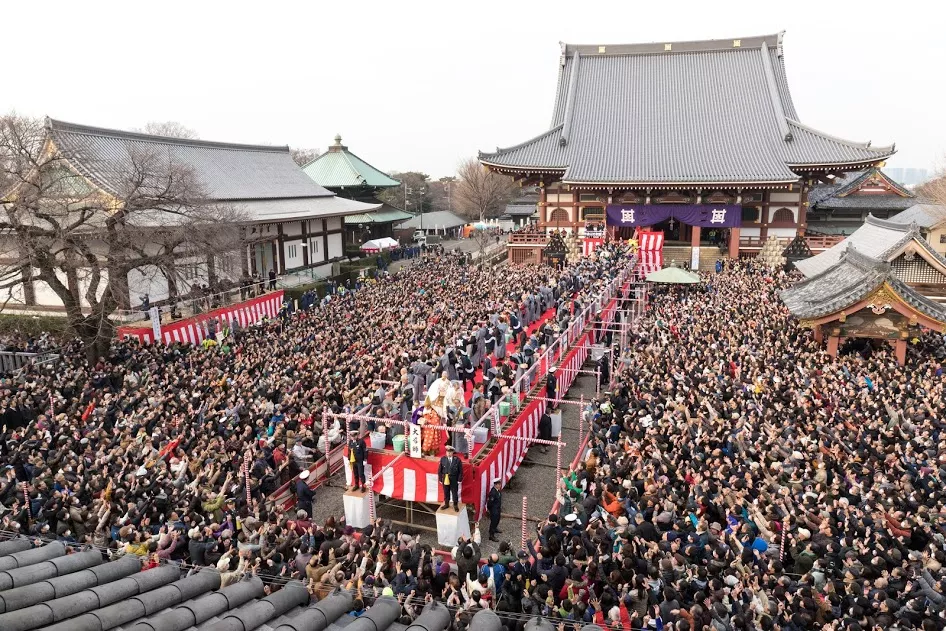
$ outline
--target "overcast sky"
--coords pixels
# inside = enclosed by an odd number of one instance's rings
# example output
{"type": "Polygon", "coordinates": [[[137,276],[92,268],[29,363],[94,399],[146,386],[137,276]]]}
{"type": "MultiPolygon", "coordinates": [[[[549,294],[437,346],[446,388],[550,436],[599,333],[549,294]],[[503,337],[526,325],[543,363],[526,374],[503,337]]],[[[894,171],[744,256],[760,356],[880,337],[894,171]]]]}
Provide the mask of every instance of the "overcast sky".
{"type": "Polygon", "coordinates": [[[889,166],[932,168],[941,165],[946,151],[946,84],[941,78],[946,60],[946,2],[882,2],[761,2],[519,1],[357,2],[253,3],[204,1],[35,3],[12,0],[3,7],[4,30],[0,111],[58,118],[72,122],[127,129],[170,119],[197,130],[203,139],[326,148],[338,132],[353,151],[383,170],[422,170],[435,177],[453,173],[459,161],[480,151],[516,144],[549,127],[561,41],[588,45],[740,37],[784,31],[788,78],[801,121],[833,135],[883,146],[896,141],[897,151],[889,166]]]}

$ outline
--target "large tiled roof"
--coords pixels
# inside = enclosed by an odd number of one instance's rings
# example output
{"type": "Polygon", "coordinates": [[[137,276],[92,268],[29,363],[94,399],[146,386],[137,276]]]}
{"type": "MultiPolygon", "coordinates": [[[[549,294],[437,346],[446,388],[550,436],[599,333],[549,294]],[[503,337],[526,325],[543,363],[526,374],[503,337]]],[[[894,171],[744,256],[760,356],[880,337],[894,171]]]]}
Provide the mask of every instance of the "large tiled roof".
{"type": "Polygon", "coordinates": [[[123,184],[138,158],[155,156],[168,163],[189,169],[203,186],[205,195],[212,200],[238,200],[328,197],[333,194],[309,178],[294,162],[287,147],[235,144],[165,137],[80,125],[47,119],[48,134],[58,150],[76,170],[103,190],[120,195],[123,184]]]}
{"type": "Polygon", "coordinates": [[[890,221],[905,224],[912,224],[914,223],[923,228],[928,229],[937,227],[946,223],[946,206],[934,204],[914,204],[902,212],[890,218],[890,221]]]}
{"type": "MultiPolygon", "coordinates": [[[[350,593],[338,589],[319,602],[311,604],[308,592],[300,581],[290,581],[267,597],[262,580],[254,576],[221,588],[221,575],[212,568],[204,568],[191,575],[172,563],[141,571],[141,559],[131,554],[109,562],[96,550],[70,553],[60,541],[35,548],[26,538],[0,542],[0,628],[4,631],[178,631],[340,631],[352,625],[350,631],[407,631],[407,627],[399,622],[401,608],[396,598],[379,597],[359,619],[348,615],[354,599],[350,593]]],[[[413,625],[416,631],[445,631],[451,621],[450,611],[440,603],[429,603],[413,625]]]]}
{"type": "Polygon", "coordinates": [[[369,164],[348,150],[347,146],[341,145],[341,136],[336,136],[334,145],[326,152],[317,157],[303,168],[304,172],[321,186],[334,189],[361,187],[384,188],[398,186],[400,182],[390,177],[385,173],[369,164]]]}
{"type": "Polygon", "coordinates": [[[609,46],[564,46],[551,129],[516,146],[480,154],[481,162],[503,171],[561,172],[563,181],[573,183],[655,184],[712,183],[793,183],[799,178],[792,169],[826,165],[851,167],[875,162],[894,153],[893,147],[877,147],[836,138],[799,123],[786,81],[780,34],[770,36],[724,40],[609,46]]]}
{"type": "Polygon", "coordinates": [[[796,267],[807,277],[812,277],[823,272],[837,263],[850,246],[855,248],[858,252],[875,259],[887,262],[908,243],[914,240],[925,244],[916,227],[879,219],[869,215],[864,224],[843,241],[815,256],[795,263],[796,267]]]}

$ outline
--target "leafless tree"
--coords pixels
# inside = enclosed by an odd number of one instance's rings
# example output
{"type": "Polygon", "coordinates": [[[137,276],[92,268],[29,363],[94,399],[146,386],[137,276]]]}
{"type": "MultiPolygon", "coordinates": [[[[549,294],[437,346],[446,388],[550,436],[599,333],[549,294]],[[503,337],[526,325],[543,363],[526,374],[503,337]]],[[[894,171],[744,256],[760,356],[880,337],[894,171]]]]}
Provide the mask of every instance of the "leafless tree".
{"type": "Polygon", "coordinates": [[[153,121],[146,124],[141,131],[147,134],[167,137],[187,139],[200,139],[197,131],[187,127],[180,123],[175,121],[167,121],[161,122],[157,121],[153,121]]]}
{"type": "Polygon", "coordinates": [[[298,166],[303,167],[307,165],[320,155],[320,150],[316,148],[290,148],[290,154],[298,166]]]}
{"type": "Polygon", "coordinates": [[[124,166],[110,178],[111,190],[105,191],[81,175],[48,138],[42,121],[12,115],[0,117],[0,292],[6,299],[2,306],[32,290],[34,282],[45,283],[63,304],[69,325],[84,344],[90,361],[106,353],[113,335],[111,317],[117,309],[129,306],[128,277],[130,271],[150,268],[171,269],[175,261],[233,251],[238,246],[238,222],[242,220],[242,211],[207,201],[199,182],[189,167],[175,162],[167,152],[133,151],[124,166]]]}
{"type": "Polygon", "coordinates": [[[481,222],[488,218],[498,217],[504,210],[506,205],[513,197],[516,187],[512,179],[487,170],[475,159],[471,158],[463,162],[458,169],[458,182],[454,185],[453,204],[462,216],[471,219],[477,219],[481,222]]]}

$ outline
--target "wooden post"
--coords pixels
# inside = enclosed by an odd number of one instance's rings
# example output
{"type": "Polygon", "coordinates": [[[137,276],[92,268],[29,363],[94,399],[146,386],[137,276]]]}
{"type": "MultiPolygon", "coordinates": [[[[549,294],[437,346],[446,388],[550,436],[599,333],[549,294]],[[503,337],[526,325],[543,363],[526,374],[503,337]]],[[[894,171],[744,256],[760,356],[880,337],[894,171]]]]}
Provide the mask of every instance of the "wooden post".
{"type": "Polygon", "coordinates": [[[739,259],[739,245],[741,229],[736,227],[728,229],[730,230],[730,239],[728,251],[729,258],[735,260],[739,259]]]}
{"type": "Polygon", "coordinates": [[[831,335],[828,337],[827,348],[828,354],[832,357],[837,357],[840,339],[840,337],[836,335],[831,335]]]}
{"type": "Polygon", "coordinates": [[[821,343],[824,341],[823,331],[821,325],[816,325],[813,330],[814,338],[816,342],[821,343]]]}
{"type": "Polygon", "coordinates": [[[900,365],[905,365],[906,361],[907,344],[907,340],[901,339],[896,341],[895,348],[895,352],[897,360],[900,365]]]}

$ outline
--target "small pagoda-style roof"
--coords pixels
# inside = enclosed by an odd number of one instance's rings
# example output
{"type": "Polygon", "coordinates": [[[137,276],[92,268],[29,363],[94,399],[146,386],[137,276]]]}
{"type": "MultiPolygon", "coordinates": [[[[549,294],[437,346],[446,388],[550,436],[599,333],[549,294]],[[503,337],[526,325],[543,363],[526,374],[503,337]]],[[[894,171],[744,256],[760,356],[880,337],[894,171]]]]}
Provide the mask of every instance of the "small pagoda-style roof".
{"type": "MultiPolygon", "coordinates": [[[[226,203],[245,212],[247,221],[279,221],[311,217],[334,216],[370,211],[378,206],[339,197],[308,178],[293,161],[287,146],[251,145],[166,137],[69,123],[46,118],[47,139],[75,172],[101,191],[121,198],[124,183],[133,171],[137,157],[157,156],[169,166],[177,166],[188,169],[203,188],[207,200],[226,203]]],[[[156,213],[149,217],[139,214],[136,219],[158,225],[167,220],[156,213]]]]}
{"type": "Polygon", "coordinates": [[[811,257],[813,254],[803,235],[797,235],[782,252],[782,256],[794,261],[811,257]]]}
{"type": "Polygon", "coordinates": [[[350,151],[343,143],[340,135],[336,135],[334,144],[325,152],[303,167],[304,172],[314,181],[325,188],[334,189],[340,189],[361,187],[370,188],[386,188],[398,186],[402,184],[366,162],[350,151]]]}
{"type": "Polygon", "coordinates": [[[809,192],[809,201],[811,209],[816,211],[821,210],[863,209],[893,212],[907,209],[917,203],[916,195],[888,176],[879,167],[872,167],[856,172],[841,174],[828,182],[814,185],[809,192]]]}
{"type": "Polygon", "coordinates": [[[499,172],[527,176],[553,176],[571,184],[640,186],[657,185],[784,185],[797,182],[799,172],[818,170],[849,170],[873,164],[894,153],[894,147],[878,147],[836,138],[800,123],[792,101],[784,69],[781,33],[759,37],[689,42],[590,46],[562,45],[557,95],[550,130],[520,144],[479,155],[481,163],[499,172]]]}
{"type": "Polygon", "coordinates": [[[815,276],[836,264],[849,247],[853,247],[862,254],[886,262],[890,262],[905,251],[912,242],[915,248],[939,265],[946,265],[946,260],[932,249],[922,236],[917,225],[900,223],[889,220],[882,220],[868,214],[866,222],[847,238],[816,256],[795,263],[796,267],[807,277],[815,276]]]}
{"type": "Polygon", "coordinates": [[[382,204],[381,208],[372,212],[353,215],[347,215],[344,219],[345,225],[371,224],[388,223],[403,221],[412,218],[413,214],[394,207],[387,204],[382,204]]]}
{"type": "Polygon", "coordinates": [[[915,204],[906,210],[890,218],[890,221],[906,224],[915,224],[924,229],[935,229],[946,224],[946,206],[935,204],[915,204]]]}
{"type": "Polygon", "coordinates": [[[946,326],[946,306],[929,299],[905,283],[898,279],[890,263],[861,252],[849,244],[840,258],[829,267],[781,292],[782,301],[793,315],[807,325],[819,324],[850,313],[864,307],[867,299],[876,296],[899,303],[892,306],[899,312],[919,320],[930,329],[941,330],[946,326]]]}

